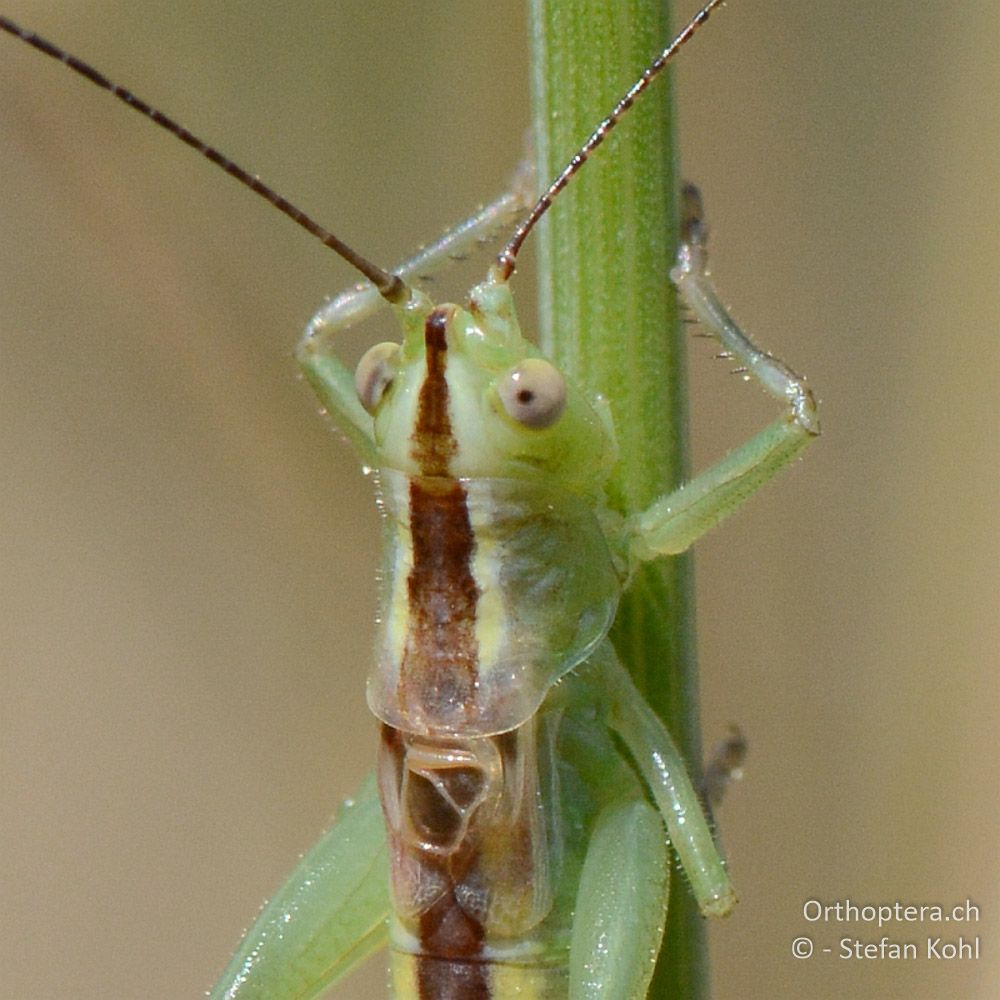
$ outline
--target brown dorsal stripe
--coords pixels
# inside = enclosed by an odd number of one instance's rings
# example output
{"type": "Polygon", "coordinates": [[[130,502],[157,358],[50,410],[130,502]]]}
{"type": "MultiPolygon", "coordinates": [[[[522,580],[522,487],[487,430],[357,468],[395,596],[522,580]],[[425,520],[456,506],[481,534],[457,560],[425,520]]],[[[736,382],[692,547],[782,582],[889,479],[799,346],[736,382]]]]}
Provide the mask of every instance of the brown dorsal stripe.
{"type": "Polygon", "coordinates": [[[476,542],[470,523],[465,486],[450,474],[449,463],[457,448],[449,411],[449,391],[446,375],[447,352],[446,329],[455,307],[434,308],[425,321],[426,374],[419,393],[417,413],[411,439],[413,456],[420,466],[420,474],[410,479],[410,524],[412,544],[412,567],[407,580],[409,619],[400,679],[400,703],[409,706],[416,717],[429,719],[443,728],[460,725],[472,711],[478,672],[478,645],[475,634],[477,604],[480,594],[471,568],[476,542]]]}
{"type": "Polygon", "coordinates": [[[409,621],[400,680],[400,701],[421,717],[432,716],[442,727],[462,723],[466,709],[471,710],[478,673],[478,645],[475,638],[476,608],[480,592],[471,569],[476,541],[469,520],[466,491],[461,483],[450,475],[448,463],[457,450],[449,412],[449,391],[446,375],[447,351],[446,330],[453,308],[434,309],[425,320],[426,373],[419,395],[416,419],[412,436],[413,454],[421,473],[410,480],[410,522],[412,545],[412,566],[408,579],[409,621]]]}
{"type": "Polygon", "coordinates": [[[481,960],[468,961],[430,958],[423,956],[418,959],[417,976],[418,1000],[491,1000],[493,996],[490,979],[489,965],[481,960]]]}
{"type": "Polygon", "coordinates": [[[401,676],[401,702],[415,708],[420,716],[432,715],[443,728],[463,722],[469,712],[474,711],[473,701],[478,673],[478,644],[475,633],[477,604],[480,593],[471,569],[475,542],[468,515],[465,490],[457,480],[413,478],[410,483],[410,523],[412,543],[412,567],[407,580],[409,619],[401,676]]]}
{"type": "Polygon", "coordinates": [[[445,374],[447,354],[446,331],[450,310],[439,307],[430,313],[425,322],[425,352],[426,374],[420,390],[416,422],[411,439],[413,445],[412,454],[420,467],[421,475],[431,477],[448,477],[450,460],[458,449],[453,435],[449,411],[449,391],[445,374]]]}
{"type": "MultiPolygon", "coordinates": [[[[408,626],[400,675],[400,704],[409,707],[416,717],[445,728],[458,727],[474,711],[478,671],[478,645],[475,634],[477,601],[481,595],[471,568],[475,547],[464,485],[451,474],[450,463],[457,450],[449,409],[446,330],[452,309],[434,309],[425,320],[426,375],[420,389],[411,453],[421,472],[409,484],[412,566],[408,578],[408,626]]],[[[465,844],[458,869],[441,871],[450,885],[435,904],[421,915],[419,930],[423,955],[418,958],[417,973],[419,1000],[488,1000],[490,993],[488,971],[480,958],[485,928],[461,906],[455,895],[457,885],[477,863],[477,849],[465,844]]]]}

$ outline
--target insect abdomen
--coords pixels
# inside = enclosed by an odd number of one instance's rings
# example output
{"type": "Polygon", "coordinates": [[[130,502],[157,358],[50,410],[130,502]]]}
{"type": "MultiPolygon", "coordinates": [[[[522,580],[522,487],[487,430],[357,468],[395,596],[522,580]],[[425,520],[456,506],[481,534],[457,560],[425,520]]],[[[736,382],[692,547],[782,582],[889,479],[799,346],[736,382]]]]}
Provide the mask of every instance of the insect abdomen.
{"type": "Polygon", "coordinates": [[[394,913],[391,940],[396,997],[426,1000],[483,1000],[498,997],[565,997],[565,950],[552,945],[552,882],[558,875],[545,809],[554,806],[555,788],[545,738],[558,719],[551,715],[508,734],[481,739],[432,740],[409,736],[383,725],[379,768],[381,793],[389,831],[394,913]]]}

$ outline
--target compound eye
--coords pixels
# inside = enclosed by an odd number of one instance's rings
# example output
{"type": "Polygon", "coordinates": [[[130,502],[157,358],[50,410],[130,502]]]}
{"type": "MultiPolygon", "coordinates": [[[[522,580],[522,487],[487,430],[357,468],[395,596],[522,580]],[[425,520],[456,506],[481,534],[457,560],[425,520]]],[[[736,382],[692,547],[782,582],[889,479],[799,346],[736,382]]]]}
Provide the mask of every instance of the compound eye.
{"type": "Polygon", "coordinates": [[[498,385],[497,389],[500,400],[508,415],[523,426],[534,429],[542,429],[552,426],[562,414],[566,401],[566,383],[561,373],[548,361],[538,358],[531,358],[525,360],[504,377],[498,385]]]}
{"type": "Polygon", "coordinates": [[[359,362],[355,372],[355,386],[358,397],[365,410],[373,416],[385,393],[394,380],[398,367],[398,359],[400,352],[400,345],[392,342],[383,342],[375,345],[366,352],[359,362]]]}

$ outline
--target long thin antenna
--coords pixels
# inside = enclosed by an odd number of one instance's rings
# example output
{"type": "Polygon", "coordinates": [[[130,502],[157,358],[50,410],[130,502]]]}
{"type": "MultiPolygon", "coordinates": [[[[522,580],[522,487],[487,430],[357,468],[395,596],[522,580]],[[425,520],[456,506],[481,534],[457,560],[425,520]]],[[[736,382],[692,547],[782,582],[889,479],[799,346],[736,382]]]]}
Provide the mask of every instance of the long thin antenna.
{"type": "Polygon", "coordinates": [[[213,147],[204,142],[184,127],[126,89],[117,85],[93,67],[33,32],[26,31],[5,17],[0,16],[0,29],[20,39],[44,54],[55,59],[94,84],[105,90],[191,147],[245,186],[262,197],[342,258],[374,284],[379,293],[390,302],[404,302],[409,296],[409,288],[401,278],[384,270],[366,259],[275,191],[213,147]]]}
{"type": "Polygon", "coordinates": [[[723,4],[725,0],[709,0],[689,21],[674,39],[647,68],[640,77],[618,101],[611,112],[601,122],[535,204],[530,213],[518,227],[505,247],[497,257],[496,270],[502,280],[508,280],[515,268],[517,255],[527,236],[547,210],[556,196],[580,169],[595,149],[601,144],[642,92],[646,90],[676,53],[708,19],[715,8],[723,4]]]}

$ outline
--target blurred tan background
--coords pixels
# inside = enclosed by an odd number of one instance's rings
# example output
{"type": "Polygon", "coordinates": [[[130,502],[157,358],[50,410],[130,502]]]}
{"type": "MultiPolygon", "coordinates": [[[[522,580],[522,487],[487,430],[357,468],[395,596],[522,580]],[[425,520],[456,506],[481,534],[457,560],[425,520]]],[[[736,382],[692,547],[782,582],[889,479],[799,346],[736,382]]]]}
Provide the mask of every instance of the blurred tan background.
{"type": "MultiPolygon", "coordinates": [[[[289,351],[314,307],[353,278],[345,267],[193,154],[28,48],[0,39],[0,288],[2,483],[0,643],[0,998],[196,997],[211,984],[256,909],[371,765],[374,729],[364,703],[378,533],[369,487],[297,378],[289,351]]],[[[747,329],[809,376],[823,403],[824,437],[799,465],[697,551],[706,743],[737,720],[753,743],[746,778],[720,814],[742,907],[713,932],[716,998],[989,998],[997,996],[997,333],[1000,328],[999,8],[993,0],[938,4],[739,0],[686,51],[678,75],[684,169],[707,193],[717,280],[747,329]],[[980,934],[980,961],[891,963],[791,958],[793,937],[917,940],[980,934]],[[801,915],[807,898],[980,904],[980,925],[809,926],[801,915]]],[[[9,1],[6,12],[92,61],[251,167],[374,259],[389,265],[499,190],[518,157],[528,117],[524,15],[519,4],[445,3],[128,4],[9,1]]],[[[702,340],[691,346],[697,459],[703,465],[771,416],[769,401],[732,378],[702,340]]],[[[383,974],[375,962],[341,996],[381,997],[383,974]]],[[[375,323],[345,345],[349,357],[389,331],[375,323]]],[[[468,274],[441,286],[457,297],[468,274]]]]}

